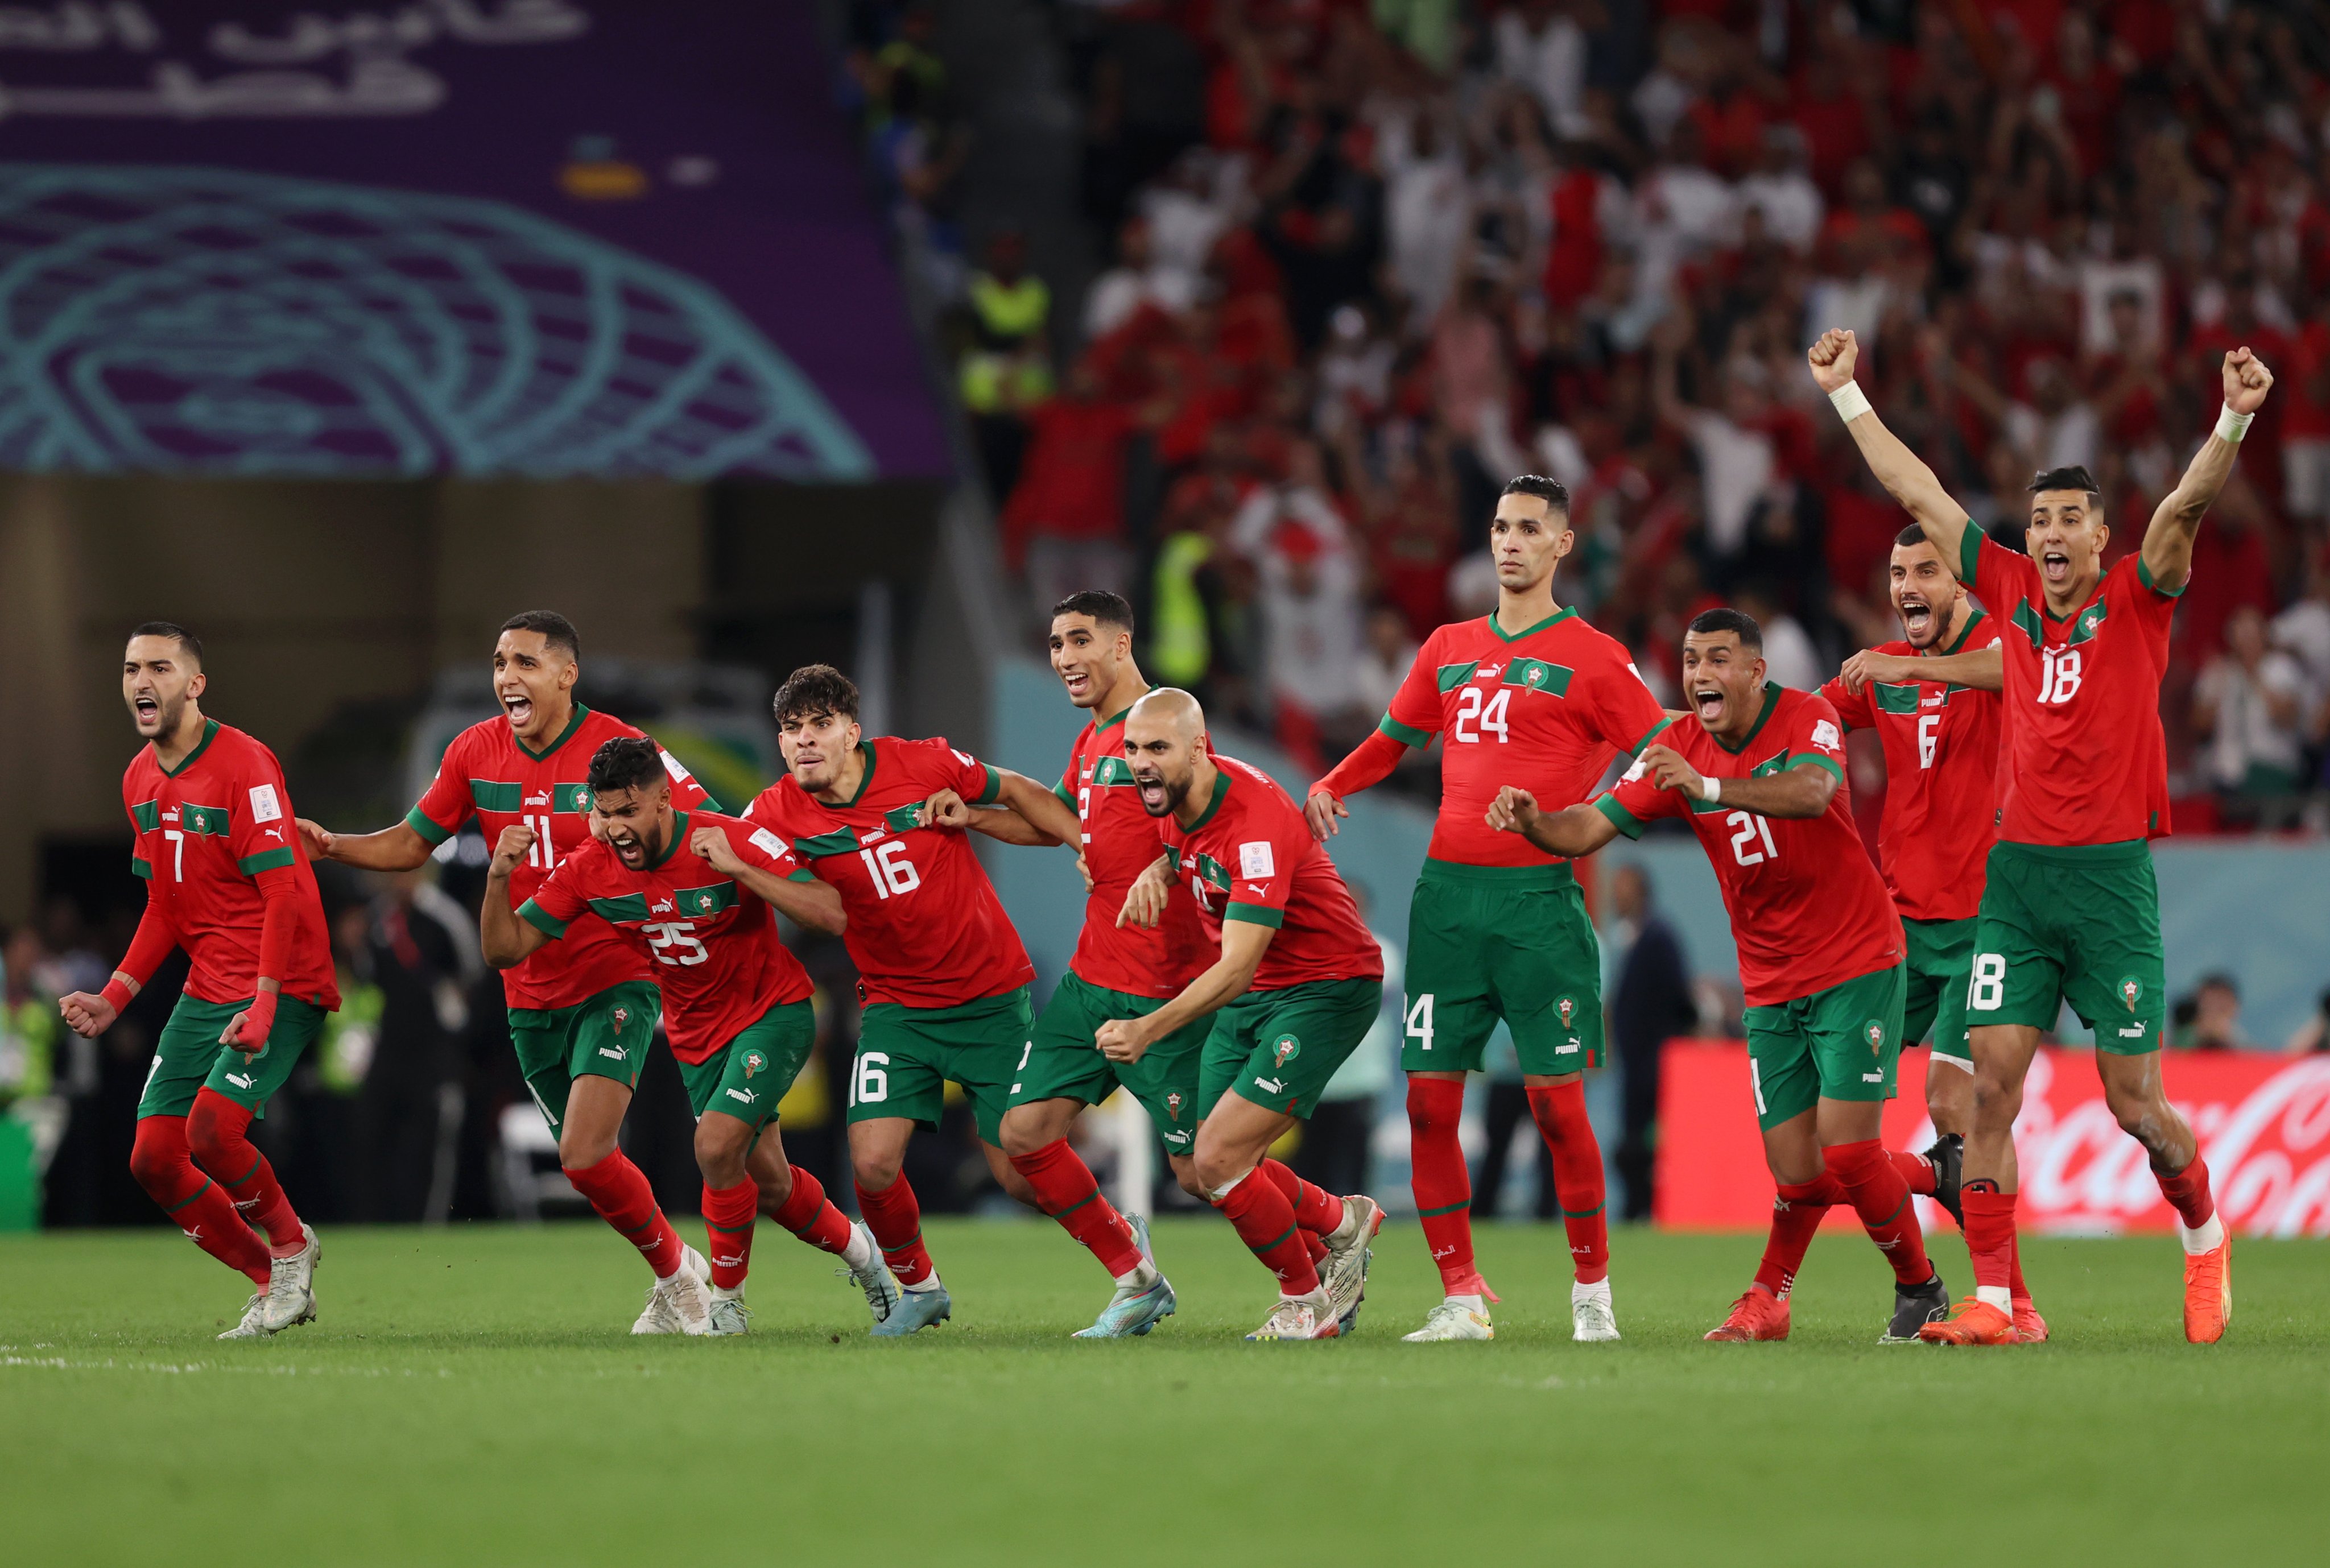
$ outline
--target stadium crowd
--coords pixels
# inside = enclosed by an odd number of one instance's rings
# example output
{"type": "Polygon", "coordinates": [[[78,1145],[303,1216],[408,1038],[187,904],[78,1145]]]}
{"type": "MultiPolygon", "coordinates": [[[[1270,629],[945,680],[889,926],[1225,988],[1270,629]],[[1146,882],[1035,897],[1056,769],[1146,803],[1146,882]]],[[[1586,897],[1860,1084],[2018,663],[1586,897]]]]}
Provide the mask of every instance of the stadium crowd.
{"type": "MultiPolygon", "coordinates": [[[[2321,179],[2330,128],[2330,33],[2308,7],[2220,0],[1145,0],[1109,5],[1057,4],[1085,116],[1082,204],[1108,253],[1082,299],[1053,298],[1016,232],[988,235],[961,292],[961,389],[1031,603],[1095,581],[1126,586],[1146,611],[1151,664],[1279,735],[1298,756],[1333,758],[1374,719],[1417,638],[1494,599],[1481,539],[1497,485],[1532,468],[1567,482],[1580,537],[1564,596],[1628,642],[1654,683],[1671,683],[1681,625],[1710,603],[1734,602],[1763,621],[1776,678],[1811,686],[1853,649],[1895,635],[1880,578],[1899,514],[1870,480],[1804,371],[1804,346],[1824,326],[1852,326],[1888,415],[1986,528],[2013,541],[2033,470],[2081,463],[2097,474],[2123,554],[2206,427],[2221,351],[2245,342],[2277,369],[2282,389],[2203,534],[2163,699],[2182,831],[2325,824],[2324,741],[2330,720],[2330,208],[2321,179]]],[[[860,80],[894,149],[903,207],[944,227],[963,133],[942,116],[897,130],[944,98],[927,6],[859,5],[860,80]]],[[[1873,756],[1855,781],[1871,821],[1882,800],[1873,756]]]]}

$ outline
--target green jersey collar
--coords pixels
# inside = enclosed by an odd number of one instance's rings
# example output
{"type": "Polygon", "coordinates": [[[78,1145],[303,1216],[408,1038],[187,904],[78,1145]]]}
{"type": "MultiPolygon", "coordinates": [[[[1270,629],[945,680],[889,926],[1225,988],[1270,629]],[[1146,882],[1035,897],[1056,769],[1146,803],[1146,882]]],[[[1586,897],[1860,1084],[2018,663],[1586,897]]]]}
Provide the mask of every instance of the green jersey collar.
{"type": "Polygon", "coordinates": [[[673,830],[669,839],[660,854],[647,864],[646,869],[651,871],[658,869],[670,860],[687,837],[690,813],[684,809],[676,811],[673,830]]]}
{"type": "Polygon", "coordinates": [[[864,759],[864,767],[859,785],[848,800],[838,803],[834,809],[845,809],[857,806],[870,788],[876,770],[876,754],[869,740],[861,739],[857,748],[864,759]]]}
{"type": "MultiPolygon", "coordinates": [[[[204,753],[220,731],[220,723],[215,720],[205,720],[203,738],[175,768],[161,767],[166,777],[175,779],[193,765],[195,760],[204,753]]],[[[160,767],[157,750],[156,763],[160,767]]]]}
{"type": "Polygon", "coordinates": [[[1192,836],[1205,826],[1217,812],[1230,788],[1230,778],[1227,770],[1216,764],[1217,779],[1210,799],[1204,810],[1185,832],[1192,836]]]}
{"type": "Polygon", "coordinates": [[[1920,656],[1946,656],[1958,653],[1974,633],[1977,626],[1987,618],[1984,611],[1976,609],[1972,613],[1958,636],[1947,648],[1940,650],[1938,655],[1922,653],[1920,656]]]}
{"type": "Polygon", "coordinates": [[[1783,688],[1776,683],[1767,681],[1765,687],[1765,702],[1754,725],[1737,745],[1729,744],[1710,732],[1710,736],[1721,750],[1736,755],[1752,744],[1772,715],[1783,688]]]}
{"type": "Polygon", "coordinates": [[[521,752],[533,760],[539,762],[554,753],[576,732],[589,714],[587,707],[578,701],[573,704],[570,722],[548,745],[538,751],[530,748],[512,732],[513,742],[521,752]]]}
{"type": "Polygon", "coordinates": [[[1521,640],[1555,625],[1577,614],[1575,607],[1562,607],[1552,615],[1517,633],[1506,634],[1492,611],[1486,619],[1487,627],[1502,641],[1511,644],[1521,640]]]}

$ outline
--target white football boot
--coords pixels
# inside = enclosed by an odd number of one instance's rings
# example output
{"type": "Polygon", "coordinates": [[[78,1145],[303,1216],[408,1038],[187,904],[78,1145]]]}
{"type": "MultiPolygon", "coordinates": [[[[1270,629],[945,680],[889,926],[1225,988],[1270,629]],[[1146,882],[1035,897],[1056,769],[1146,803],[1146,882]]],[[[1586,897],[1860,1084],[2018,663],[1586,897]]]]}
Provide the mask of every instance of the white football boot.
{"type": "Polygon", "coordinates": [[[1616,1341],[1622,1337],[1616,1325],[1610,1283],[1606,1279],[1591,1284],[1574,1282],[1572,1291],[1573,1340],[1579,1343],[1616,1341]]]}
{"type": "Polygon", "coordinates": [[[1285,1340],[1318,1340],[1340,1337],[1340,1326],[1324,1288],[1303,1297],[1282,1297],[1263,1326],[1245,1337],[1251,1342],[1285,1340]]]}
{"type": "Polygon", "coordinates": [[[1471,1340],[1492,1340],[1496,1336],[1485,1305],[1476,1305],[1477,1298],[1448,1298],[1431,1308],[1424,1327],[1402,1337],[1405,1343],[1425,1343],[1471,1340]]]}
{"type": "Polygon", "coordinates": [[[292,1255],[271,1258],[270,1281],[262,1311],[262,1324],[270,1335],[315,1318],[317,1311],[312,1287],[314,1272],[320,1259],[320,1241],[313,1228],[302,1223],[304,1246],[292,1255]]]}
{"type": "Polygon", "coordinates": [[[264,1323],[264,1308],[268,1299],[265,1292],[258,1292],[249,1298],[238,1325],[215,1337],[222,1340],[265,1339],[272,1337],[264,1323]]]}

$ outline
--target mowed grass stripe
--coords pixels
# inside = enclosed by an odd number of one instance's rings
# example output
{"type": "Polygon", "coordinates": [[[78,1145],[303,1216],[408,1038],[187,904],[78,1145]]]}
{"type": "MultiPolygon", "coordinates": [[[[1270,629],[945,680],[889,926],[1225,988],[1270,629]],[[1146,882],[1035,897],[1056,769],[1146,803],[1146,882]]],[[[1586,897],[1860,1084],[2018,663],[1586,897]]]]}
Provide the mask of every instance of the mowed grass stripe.
{"type": "MultiPolygon", "coordinates": [[[[1558,1227],[1483,1226],[1482,1263],[1504,1297],[1492,1345],[1402,1346],[1439,1290],[1414,1227],[1387,1229],[1359,1335],[1321,1346],[1244,1345],[1271,1301],[1267,1280],[1225,1224],[1207,1218],[1161,1222],[1157,1248],[1182,1305],[1148,1340],[1070,1342],[1107,1298],[1106,1276],[1051,1225],[933,1221],[929,1242],[955,1299],[955,1321],[905,1342],[868,1341],[862,1299],[821,1255],[766,1225],[755,1246],[753,1334],[741,1342],[630,1338],[647,1271],[597,1224],[329,1232],[317,1323],[262,1345],[217,1344],[245,1291],[173,1232],[90,1233],[0,1240],[0,1541],[10,1562],[243,1563],[269,1539],[295,1539],[316,1563],[630,1563],[668,1554],[819,1563],[893,1552],[971,1564],[1532,1562],[1582,1552],[1612,1563],[1841,1563],[1996,1550],[2026,1563],[2144,1559],[2299,1561],[2321,1544],[2320,1460],[2330,1400],[2329,1245],[2239,1242],[2235,1328],[2221,1346],[2184,1346],[2173,1241],[2031,1241],[2024,1262],[2057,1341],[2006,1353],[1879,1346],[1890,1277],[1859,1236],[1823,1235],[1799,1282],[1791,1342],[1744,1347],[1699,1343],[1752,1271],[1757,1239],[1619,1233],[1614,1242],[1621,1345],[1569,1342],[1567,1256],[1558,1227]]],[[[1964,1251],[1951,1236],[1934,1250],[1955,1290],[1969,1283],[1964,1251]]]]}

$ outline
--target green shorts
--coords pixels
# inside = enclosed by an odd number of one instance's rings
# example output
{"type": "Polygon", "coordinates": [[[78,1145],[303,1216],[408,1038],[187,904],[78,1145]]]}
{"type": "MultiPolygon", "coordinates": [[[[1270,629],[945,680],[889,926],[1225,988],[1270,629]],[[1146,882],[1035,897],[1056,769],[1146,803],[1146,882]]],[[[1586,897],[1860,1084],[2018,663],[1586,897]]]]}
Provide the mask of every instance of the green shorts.
{"type": "Polygon", "coordinates": [[[693,1113],[698,1118],[716,1110],[757,1129],[776,1116],[778,1106],[814,1047],[816,1025],[812,1003],[806,1000],[775,1006],[699,1063],[678,1063],[693,1113]]]}
{"type": "Polygon", "coordinates": [[[1404,1005],[1403,1069],[1407,1072],[1480,1072],[1486,1044],[1500,1017],[1508,1024],[1524,1074],[1559,1075],[1601,1065],[1605,1045],[1598,941],[1573,873],[1568,865],[1513,868],[1479,867],[1427,860],[1412,898],[1404,1005]]]}
{"type": "Polygon", "coordinates": [[[1198,1100],[1202,1117],[1228,1091],[1265,1109],[1299,1116],[1316,1107],[1325,1085],[1373,1027],[1380,1011],[1383,986],[1378,978],[1307,982],[1274,990],[1247,991],[1217,1013],[1202,1049],[1198,1100]]]}
{"type": "Polygon", "coordinates": [[[2095,1034],[2098,1051],[2137,1055],[2160,1049],[2166,1015],[2164,954],[2155,872],[2147,843],[2130,841],[2104,846],[2057,847],[2000,842],[1990,853],[1967,995],[1966,1015],[1969,1025],[2016,1025],[2051,1029],[2065,1001],[2095,1034]]]}
{"type": "Polygon", "coordinates": [[[971,1100],[980,1138],[999,1148],[1001,1120],[1015,1065],[1024,1058],[1033,1034],[1029,989],[1024,986],[1000,995],[951,1007],[922,1008],[894,1003],[871,1003],[863,1007],[857,1056],[850,1080],[847,1119],[849,1123],[902,1116],[934,1130],[942,1113],[944,1082],[957,1082],[971,1100]]]}
{"type": "Polygon", "coordinates": [[[509,1009],[508,1026],[523,1077],[553,1131],[560,1129],[573,1080],[585,1075],[610,1078],[635,1089],[661,1014],[661,995],[652,981],[633,981],[612,986],[581,1003],[559,1009],[509,1009]]]}
{"type": "Polygon", "coordinates": [[[263,1112],[266,1100],[285,1083],[303,1052],[319,1036],[327,1013],[295,997],[282,997],[265,1046],[251,1058],[220,1041],[228,1022],[251,1006],[251,999],[224,1003],[204,1002],[182,993],[162,1032],[137,1110],[137,1117],[188,1115],[199,1090],[206,1087],[257,1112],[263,1112]]]}
{"type": "Polygon", "coordinates": [[[1918,921],[1905,918],[1907,988],[1902,1038],[1904,1049],[1921,1044],[1931,1028],[1933,1060],[1950,1063],[1971,1073],[1973,1067],[1965,1010],[1978,921],[1971,918],[1950,921],[1918,921]]]}
{"type": "Polygon", "coordinates": [[[1897,964],[1781,1004],[1748,1006],[1744,1012],[1758,1126],[1766,1130],[1814,1108],[1818,1098],[1854,1101],[1885,1100],[1894,1096],[1907,978],[1906,966],[1897,964]]]}
{"type": "Polygon", "coordinates": [[[1121,1084],[1145,1106],[1163,1143],[1172,1155],[1191,1153],[1198,1118],[1200,1058],[1212,1020],[1202,1018],[1152,1044],[1136,1063],[1120,1065],[1102,1055],[1095,1044],[1095,1032],[1105,1022],[1147,1016],[1165,1004],[1160,1000],[1095,987],[1072,973],[1063,976],[1022,1053],[1007,1098],[1009,1107],[1048,1099],[1071,1099],[1087,1105],[1101,1103],[1121,1084]]]}

